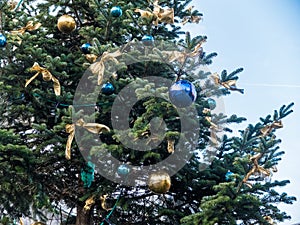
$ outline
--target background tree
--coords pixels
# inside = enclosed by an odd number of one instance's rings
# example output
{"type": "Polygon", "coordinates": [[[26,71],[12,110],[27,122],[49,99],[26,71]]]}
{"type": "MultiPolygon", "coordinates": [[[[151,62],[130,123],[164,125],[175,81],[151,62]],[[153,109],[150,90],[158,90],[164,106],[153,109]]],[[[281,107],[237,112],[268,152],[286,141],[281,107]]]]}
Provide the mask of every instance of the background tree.
{"type": "MultiPolygon", "coordinates": [[[[207,38],[203,34],[193,38],[188,33],[184,36],[181,27],[184,23],[200,21],[202,14],[190,7],[190,1],[183,0],[165,1],[64,1],[51,0],[47,1],[1,2],[1,31],[8,43],[2,38],[1,57],[1,145],[0,159],[1,177],[1,208],[3,220],[29,216],[42,220],[44,210],[60,213],[61,208],[71,213],[64,218],[67,225],[73,223],[70,215],[75,215],[76,225],[105,223],[130,224],[270,224],[272,220],[282,221],[290,217],[276,207],[279,202],[292,203],[295,198],[274,191],[274,187],[287,185],[288,181],[271,181],[270,176],[283,153],[278,147],[280,140],[273,134],[282,126],[281,119],[291,113],[292,104],[274,112],[273,117],[268,116],[255,125],[250,125],[235,138],[230,133],[229,123],[241,123],[245,118],[214,113],[215,103],[214,99],[235,91],[244,92],[236,87],[237,75],[243,69],[238,69],[228,74],[225,69],[220,75],[208,73],[203,67],[210,64],[216,53],[206,53],[202,46],[207,38]],[[132,187],[110,181],[94,170],[104,149],[125,164],[145,166],[157,163],[171,155],[180,138],[186,138],[185,147],[193,152],[193,156],[180,171],[171,177],[171,189],[162,195],[150,190],[147,183],[141,182],[132,187]],[[111,118],[112,104],[121,90],[135,80],[137,85],[133,91],[139,101],[133,106],[128,119],[131,133],[126,133],[129,138],[146,139],[151,135],[150,121],[157,116],[166,122],[166,137],[155,150],[146,152],[134,151],[120,143],[118,133],[112,129],[111,118]],[[169,79],[173,82],[184,79],[192,82],[196,86],[197,96],[195,103],[197,111],[196,123],[201,129],[197,130],[198,139],[197,146],[191,150],[188,133],[182,133],[178,108],[170,102],[154,97],[144,98],[145,93],[154,92],[168,97],[169,86],[157,88],[154,84],[141,78],[152,76],[169,79]],[[73,101],[76,89],[86,70],[99,74],[101,69],[92,65],[99,65],[106,54],[117,52],[121,48],[123,54],[115,54],[111,61],[104,63],[105,71],[99,82],[99,86],[111,84],[102,90],[94,104],[80,105],[80,102],[89,102],[90,94],[78,99],[78,106],[73,101]],[[80,110],[85,107],[92,109],[97,123],[102,126],[96,131],[103,144],[91,149],[81,148],[89,143],[92,134],[84,122],[91,120],[80,110]],[[217,154],[212,163],[204,169],[199,153],[210,158],[212,144],[217,154]],[[69,151],[65,151],[68,138],[74,129],[81,138],[81,143],[73,143],[69,151]],[[217,142],[214,133],[227,132],[217,142]],[[142,39],[143,45],[129,45],[127,44],[142,39]],[[85,120],[74,124],[74,116],[85,120]],[[145,62],[144,58],[150,56],[154,60],[145,62]],[[128,58],[137,63],[127,65],[128,58]],[[29,80],[35,73],[39,73],[36,78],[29,80]],[[167,52],[161,51],[161,44],[167,52]],[[125,46],[133,48],[130,52],[125,46]]],[[[187,107],[182,108],[187,116],[194,116],[187,107]]],[[[126,176],[126,167],[116,176],[126,176]]]]}

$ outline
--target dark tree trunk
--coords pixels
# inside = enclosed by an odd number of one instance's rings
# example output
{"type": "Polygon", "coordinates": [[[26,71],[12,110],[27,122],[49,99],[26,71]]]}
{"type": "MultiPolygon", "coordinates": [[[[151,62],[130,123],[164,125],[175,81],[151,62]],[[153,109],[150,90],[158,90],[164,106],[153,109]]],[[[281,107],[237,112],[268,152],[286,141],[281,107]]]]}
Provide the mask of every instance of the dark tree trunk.
{"type": "Polygon", "coordinates": [[[76,225],[91,225],[91,211],[87,211],[83,209],[83,207],[78,205],[77,208],[76,225]]]}

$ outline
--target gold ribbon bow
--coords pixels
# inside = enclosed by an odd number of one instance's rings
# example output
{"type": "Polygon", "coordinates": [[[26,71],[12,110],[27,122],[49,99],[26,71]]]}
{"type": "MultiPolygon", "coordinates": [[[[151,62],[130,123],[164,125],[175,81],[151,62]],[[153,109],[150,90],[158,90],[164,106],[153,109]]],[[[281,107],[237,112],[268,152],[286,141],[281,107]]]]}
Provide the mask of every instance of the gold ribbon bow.
{"type": "Polygon", "coordinates": [[[33,26],[33,21],[29,21],[26,26],[14,31],[11,31],[12,34],[23,34],[27,31],[31,31],[36,30],[43,24],[39,23],[38,23],[34,25],[33,26]]]}
{"type": "Polygon", "coordinates": [[[155,17],[155,16],[152,12],[145,10],[139,9],[135,9],[135,12],[140,13],[141,18],[143,18],[153,21],[153,20],[155,17]]]}
{"type": "Polygon", "coordinates": [[[173,24],[174,22],[174,10],[175,9],[171,8],[164,9],[158,4],[159,0],[156,0],[153,2],[154,8],[153,12],[155,16],[156,14],[156,21],[155,19],[154,23],[157,27],[158,23],[158,22],[162,22],[170,24],[173,24]]]}
{"type": "Polygon", "coordinates": [[[174,10],[173,8],[169,8],[165,9],[158,5],[159,0],[155,0],[153,3],[154,7],[153,12],[152,12],[145,10],[137,9],[134,11],[140,13],[141,17],[144,18],[151,20],[152,20],[153,24],[157,26],[159,22],[171,24],[175,23],[174,22],[174,10]]]}
{"type": "Polygon", "coordinates": [[[83,119],[79,119],[75,124],[67,124],[65,127],[67,133],[69,133],[69,134],[66,146],[65,155],[66,159],[69,160],[71,159],[71,147],[75,134],[75,127],[78,126],[85,128],[87,130],[92,133],[97,134],[101,133],[103,130],[110,131],[110,128],[102,124],[94,123],[86,123],[83,119]]]}
{"type": "Polygon", "coordinates": [[[189,15],[184,17],[182,21],[183,26],[184,25],[189,22],[192,23],[196,23],[198,24],[200,22],[201,18],[201,16],[193,16],[192,14],[192,10],[194,7],[195,6],[191,6],[186,10],[189,15]]]}
{"type": "Polygon", "coordinates": [[[100,195],[101,206],[104,210],[109,211],[113,208],[107,208],[106,204],[106,200],[108,195],[106,194],[101,196],[100,195]]]}
{"type": "Polygon", "coordinates": [[[273,130],[274,129],[284,128],[283,127],[283,125],[281,120],[279,121],[274,121],[272,124],[268,125],[267,125],[260,130],[260,132],[263,134],[260,136],[264,137],[270,134],[273,130]]]}
{"type": "Polygon", "coordinates": [[[89,211],[94,204],[95,204],[95,199],[94,201],[95,196],[92,196],[86,200],[85,203],[84,209],[85,211],[89,211]]]}
{"type": "Polygon", "coordinates": [[[9,1],[8,4],[9,8],[10,6],[10,10],[14,10],[18,4],[18,2],[11,0],[13,1],[9,1]]]}
{"type": "Polygon", "coordinates": [[[40,74],[42,74],[43,78],[43,80],[48,81],[52,80],[54,84],[53,83],[54,91],[57,96],[60,95],[61,91],[61,87],[59,81],[46,69],[42,67],[41,68],[37,62],[35,62],[33,66],[30,69],[30,71],[37,71],[37,73],[28,80],[26,82],[25,87],[26,87],[40,74]]]}
{"type": "Polygon", "coordinates": [[[218,74],[217,73],[213,73],[215,74],[212,74],[212,78],[213,78],[215,83],[224,87],[229,90],[233,91],[237,91],[243,94],[244,93],[244,89],[240,89],[236,87],[236,84],[237,80],[230,80],[223,82],[221,80],[218,74]]]}
{"type": "Polygon", "coordinates": [[[275,225],[278,223],[274,222],[275,221],[271,218],[273,217],[267,216],[262,217],[271,225],[275,225]]]}
{"type": "Polygon", "coordinates": [[[86,54],[85,56],[87,60],[91,63],[93,63],[97,60],[98,56],[94,54],[86,54]]]}
{"type": "Polygon", "coordinates": [[[204,108],[202,112],[205,114],[206,114],[205,119],[209,122],[210,126],[211,129],[215,130],[219,130],[219,128],[216,124],[212,122],[211,111],[210,109],[206,108],[204,108]]]}
{"type": "Polygon", "coordinates": [[[165,57],[165,54],[168,58],[168,61],[171,62],[178,60],[182,65],[184,63],[187,57],[195,57],[201,54],[202,44],[206,42],[206,39],[203,39],[195,46],[193,51],[189,53],[185,52],[177,51],[162,51],[162,53],[165,57]]]}
{"type": "MultiPolygon", "coordinates": [[[[111,53],[107,52],[104,52],[101,57],[101,59],[97,62],[93,63],[90,67],[90,69],[92,73],[97,75],[98,77],[98,85],[100,85],[102,83],[104,75],[105,67],[105,62],[110,60],[117,64],[119,61],[115,58],[117,57],[122,55],[123,54],[119,51],[121,50],[117,50],[117,51],[111,53]]],[[[112,75],[115,76],[116,76],[116,73],[112,75]]]]}
{"type": "Polygon", "coordinates": [[[244,183],[250,187],[252,187],[252,186],[248,181],[249,177],[254,174],[256,173],[263,174],[265,176],[270,176],[271,174],[270,170],[264,168],[258,164],[258,160],[264,155],[261,153],[259,153],[250,158],[251,162],[252,160],[253,165],[252,169],[247,173],[243,180],[243,184],[244,183]]]}
{"type": "Polygon", "coordinates": [[[168,153],[173,153],[175,149],[174,144],[175,146],[175,140],[173,139],[169,139],[167,140],[168,146],[167,147],[168,153]]]}
{"type": "MultiPolygon", "coordinates": [[[[35,222],[30,225],[47,225],[45,223],[39,222],[35,222]]],[[[20,219],[20,225],[24,225],[24,223],[21,217],[20,219]]]]}

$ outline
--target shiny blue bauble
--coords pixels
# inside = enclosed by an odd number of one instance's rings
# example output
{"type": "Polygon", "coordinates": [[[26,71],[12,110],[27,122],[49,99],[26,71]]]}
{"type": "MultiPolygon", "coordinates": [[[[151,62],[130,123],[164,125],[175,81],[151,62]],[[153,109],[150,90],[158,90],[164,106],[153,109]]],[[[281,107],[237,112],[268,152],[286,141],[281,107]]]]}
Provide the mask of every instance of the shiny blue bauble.
{"type": "Polygon", "coordinates": [[[101,92],[106,95],[110,95],[114,93],[115,89],[113,85],[109,82],[108,82],[104,84],[103,85],[101,89],[101,92]]]}
{"type": "Polygon", "coordinates": [[[192,83],[186,80],[179,80],[170,87],[169,92],[169,97],[171,102],[176,106],[180,108],[188,107],[189,106],[196,100],[197,94],[195,87],[192,83]]]}
{"type": "Polygon", "coordinates": [[[90,43],[86,43],[82,45],[80,49],[81,49],[81,51],[85,54],[89,54],[90,52],[91,44],[90,43]]]}
{"type": "Polygon", "coordinates": [[[154,37],[151,35],[144,35],[141,40],[142,40],[142,43],[147,46],[153,45],[154,43],[154,37]]]}
{"type": "Polygon", "coordinates": [[[6,37],[2,34],[0,34],[0,47],[5,47],[5,46],[7,43],[7,41],[6,37]]]}
{"type": "Polygon", "coordinates": [[[121,7],[117,6],[113,6],[115,7],[112,7],[110,12],[111,16],[115,17],[119,17],[122,16],[122,11],[121,7]]]}
{"type": "Polygon", "coordinates": [[[230,181],[235,180],[234,173],[230,171],[228,171],[225,175],[225,179],[226,181],[230,181]]]}
{"type": "Polygon", "coordinates": [[[212,110],[216,108],[216,101],[214,99],[210,98],[207,100],[207,101],[209,108],[212,110]]]}
{"type": "Polygon", "coordinates": [[[117,170],[117,172],[120,176],[124,176],[129,174],[130,170],[130,168],[125,164],[123,164],[119,166],[117,170]]]}

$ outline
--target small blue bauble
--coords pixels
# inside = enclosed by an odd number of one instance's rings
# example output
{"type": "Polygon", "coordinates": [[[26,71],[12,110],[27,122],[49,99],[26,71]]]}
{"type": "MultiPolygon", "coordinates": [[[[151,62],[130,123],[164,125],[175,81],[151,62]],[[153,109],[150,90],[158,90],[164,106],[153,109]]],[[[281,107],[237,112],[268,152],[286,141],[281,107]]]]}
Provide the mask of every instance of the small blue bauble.
{"type": "Polygon", "coordinates": [[[227,181],[228,181],[236,179],[234,177],[234,173],[230,171],[228,171],[225,175],[226,182],[227,181]]]}
{"type": "Polygon", "coordinates": [[[122,16],[122,11],[121,7],[117,6],[113,6],[115,7],[112,7],[110,12],[111,16],[115,17],[119,17],[122,16]]]}
{"type": "Polygon", "coordinates": [[[89,54],[90,52],[91,44],[90,43],[86,43],[81,46],[81,51],[85,54],[89,54]]]}
{"type": "Polygon", "coordinates": [[[216,108],[216,101],[214,99],[210,98],[207,100],[207,104],[208,103],[210,109],[212,110],[216,108]]]}
{"type": "Polygon", "coordinates": [[[196,100],[197,94],[195,87],[192,83],[186,80],[179,80],[170,87],[169,92],[169,97],[172,103],[176,106],[180,108],[186,107],[190,105],[196,100]]]}
{"type": "Polygon", "coordinates": [[[117,173],[120,175],[124,175],[122,176],[127,175],[128,175],[130,171],[130,169],[127,165],[123,164],[124,165],[120,165],[118,168],[117,173]]]}
{"type": "Polygon", "coordinates": [[[5,46],[7,43],[7,41],[6,37],[2,34],[0,34],[0,47],[5,47],[5,46]]]}
{"type": "Polygon", "coordinates": [[[115,89],[113,85],[109,82],[108,82],[104,84],[103,85],[101,89],[101,92],[106,95],[110,95],[114,93],[115,89]]]}
{"type": "Polygon", "coordinates": [[[143,44],[148,46],[153,45],[154,41],[154,37],[151,35],[144,35],[142,38],[142,42],[143,44]]]}

